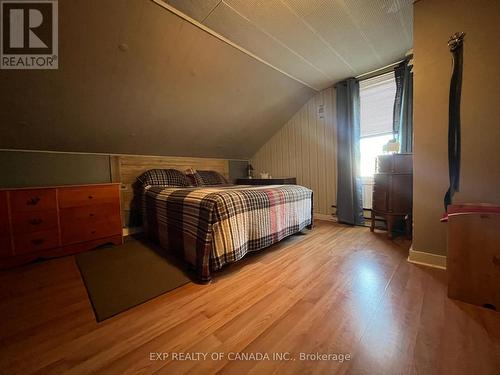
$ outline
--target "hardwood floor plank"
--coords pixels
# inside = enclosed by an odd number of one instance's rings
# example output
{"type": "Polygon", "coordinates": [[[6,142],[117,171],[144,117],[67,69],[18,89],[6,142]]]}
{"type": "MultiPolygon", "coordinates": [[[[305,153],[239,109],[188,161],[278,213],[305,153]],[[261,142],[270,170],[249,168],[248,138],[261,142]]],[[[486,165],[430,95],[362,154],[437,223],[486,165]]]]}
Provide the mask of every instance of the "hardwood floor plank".
{"type": "Polygon", "coordinates": [[[211,284],[203,285],[190,283],[100,323],[96,323],[84,284],[72,256],[0,272],[0,373],[15,374],[105,373],[110,374],[182,374],[186,373],[313,374],[496,374],[500,364],[500,313],[447,299],[445,271],[419,267],[406,262],[409,243],[401,239],[389,240],[381,233],[370,233],[368,229],[318,221],[313,231],[291,237],[264,251],[256,253],[218,273],[211,284]],[[300,361],[300,353],[349,353],[353,359],[346,361],[300,361]],[[223,353],[221,360],[177,360],[171,354],[178,353],[223,353]],[[268,353],[272,360],[232,360],[228,353],[268,353]],[[289,360],[273,360],[272,353],[290,353],[289,360]],[[168,356],[159,360],[149,359],[155,353],[168,356]]]}

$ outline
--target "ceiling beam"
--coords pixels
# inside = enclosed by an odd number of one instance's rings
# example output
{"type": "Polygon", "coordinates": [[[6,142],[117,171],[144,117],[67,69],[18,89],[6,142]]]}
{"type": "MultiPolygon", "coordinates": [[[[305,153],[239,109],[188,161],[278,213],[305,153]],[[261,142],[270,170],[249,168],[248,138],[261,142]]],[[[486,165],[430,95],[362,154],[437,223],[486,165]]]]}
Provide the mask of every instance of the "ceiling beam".
{"type": "Polygon", "coordinates": [[[201,23],[192,18],[168,4],[161,0],[150,0],[159,6],[181,18],[202,30],[234,48],[256,60],[268,66],[282,74],[312,89],[318,93],[319,89],[313,86],[282,70],[268,62],[242,47],[233,42],[201,23]]]}

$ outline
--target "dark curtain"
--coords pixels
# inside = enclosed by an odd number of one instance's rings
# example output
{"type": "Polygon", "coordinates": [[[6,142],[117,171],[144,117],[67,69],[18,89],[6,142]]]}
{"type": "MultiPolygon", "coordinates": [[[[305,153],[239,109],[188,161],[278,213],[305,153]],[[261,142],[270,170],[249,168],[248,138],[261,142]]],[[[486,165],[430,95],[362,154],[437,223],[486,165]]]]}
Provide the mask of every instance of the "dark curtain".
{"type": "Polygon", "coordinates": [[[338,174],[337,199],[337,215],[339,222],[355,225],[364,223],[363,217],[361,184],[359,175],[360,151],[359,145],[360,133],[360,116],[359,85],[358,81],[352,78],[341,82],[336,85],[337,125],[337,170],[338,174]]]}
{"type": "Polygon", "coordinates": [[[405,60],[395,68],[396,93],[393,112],[393,131],[401,146],[400,152],[405,153],[411,153],[413,150],[413,110],[412,106],[413,102],[413,74],[407,60],[405,60]]]}
{"type": "Polygon", "coordinates": [[[449,116],[448,139],[448,148],[449,178],[450,184],[444,198],[445,211],[451,203],[455,192],[459,191],[460,181],[461,147],[461,122],[460,113],[463,67],[463,41],[466,33],[461,32],[453,35],[449,41],[448,45],[452,54],[453,70],[450,86],[449,99],[449,116]]]}

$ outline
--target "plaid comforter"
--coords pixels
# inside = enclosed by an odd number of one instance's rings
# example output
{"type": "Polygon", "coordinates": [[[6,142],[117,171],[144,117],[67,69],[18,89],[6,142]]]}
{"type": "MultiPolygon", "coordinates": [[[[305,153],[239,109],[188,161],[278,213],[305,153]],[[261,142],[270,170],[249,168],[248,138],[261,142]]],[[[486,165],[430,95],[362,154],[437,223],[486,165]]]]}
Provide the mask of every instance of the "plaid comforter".
{"type": "Polygon", "coordinates": [[[252,186],[242,185],[211,186],[209,187],[176,188],[172,187],[150,187],[144,190],[143,203],[144,228],[149,238],[164,248],[178,253],[195,268],[200,279],[204,281],[210,280],[212,271],[218,270],[226,264],[234,262],[244,257],[247,253],[265,248],[307,227],[312,225],[312,191],[302,186],[290,185],[252,186]]]}

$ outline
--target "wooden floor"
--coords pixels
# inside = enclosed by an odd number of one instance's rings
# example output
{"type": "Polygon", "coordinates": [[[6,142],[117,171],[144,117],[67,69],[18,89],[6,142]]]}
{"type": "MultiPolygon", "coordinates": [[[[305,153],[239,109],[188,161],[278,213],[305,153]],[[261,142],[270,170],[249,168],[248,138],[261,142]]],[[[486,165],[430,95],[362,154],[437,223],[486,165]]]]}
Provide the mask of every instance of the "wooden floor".
{"type": "Polygon", "coordinates": [[[72,256],[0,273],[0,372],[4,374],[55,373],[76,373],[124,374],[128,373],[195,374],[223,373],[232,374],[306,373],[379,374],[500,374],[500,314],[446,298],[445,275],[443,271],[419,267],[406,262],[409,243],[400,239],[389,241],[383,233],[370,233],[368,228],[350,227],[319,221],[312,232],[295,236],[224,271],[209,285],[188,284],[101,323],[96,323],[86,290],[72,256]],[[300,353],[349,354],[353,359],[344,362],[301,360],[300,353]],[[268,354],[271,360],[255,361],[238,361],[233,358],[238,352],[268,354]],[[209,353],[207,360],[172,360],[172,353],[209,353]],[[273,361],[272,354],[290,352],[289,361],[273,361]],[[164,361],[150,353],[164,353],[164,361]],[[217,361],[218,352],[225,357],[217,361]]]}

